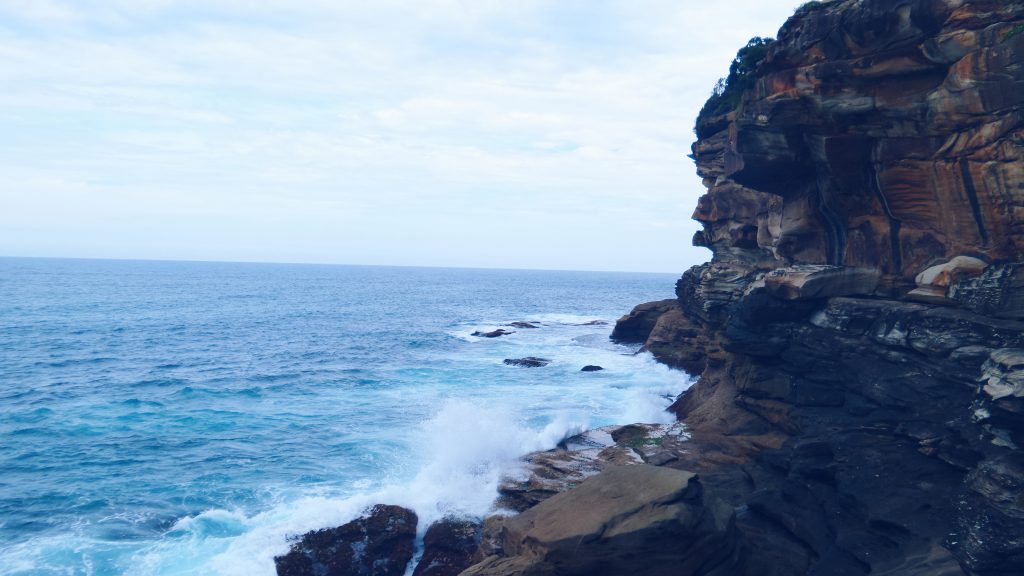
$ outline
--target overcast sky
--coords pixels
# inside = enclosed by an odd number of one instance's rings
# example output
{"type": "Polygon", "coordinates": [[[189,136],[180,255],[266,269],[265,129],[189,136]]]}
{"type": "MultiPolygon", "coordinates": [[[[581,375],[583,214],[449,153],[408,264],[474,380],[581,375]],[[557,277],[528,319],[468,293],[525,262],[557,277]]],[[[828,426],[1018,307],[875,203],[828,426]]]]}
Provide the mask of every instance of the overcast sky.
{"type": "Polygon", "coordinates": [[[697,226],[688,219],[703,188],[688,157],[694,116],[737,50],[753,35],[773,35],[801,1],[779,0],[352,0],[0,0],[0,255],[373,264],[680,272],[708,256],[689,244],[697,226]]]}

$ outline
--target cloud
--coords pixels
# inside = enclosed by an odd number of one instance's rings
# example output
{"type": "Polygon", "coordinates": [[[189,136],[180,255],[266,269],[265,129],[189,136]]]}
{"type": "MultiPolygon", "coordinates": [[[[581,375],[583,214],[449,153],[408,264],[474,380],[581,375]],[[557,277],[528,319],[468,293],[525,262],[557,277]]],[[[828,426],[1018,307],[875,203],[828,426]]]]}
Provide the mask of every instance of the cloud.
{"type": "Polygon", "coordinates": [[[75,2],[0,0],[0,169],[11,176],[0,194],[0,254],[315,261],[403,264],[659,270],[680,271],[706,254],[687,245],[695,227],[688,217],[702,189],[687,158],[696,112],[736,51],[750,36],[771,34],[799,3],[726,0],[718,3],[642,0],[492,2],[461,0],[345,2],[323,0],[248,2],[237,0],[83,0],[75,2]],[[54,208],[75,198],[76,211],[54,208]],[[126,224],[134,219],[152,223],[148,228],[126,224]],[[408,238],[429,238],[411,247],[408,238]]]}

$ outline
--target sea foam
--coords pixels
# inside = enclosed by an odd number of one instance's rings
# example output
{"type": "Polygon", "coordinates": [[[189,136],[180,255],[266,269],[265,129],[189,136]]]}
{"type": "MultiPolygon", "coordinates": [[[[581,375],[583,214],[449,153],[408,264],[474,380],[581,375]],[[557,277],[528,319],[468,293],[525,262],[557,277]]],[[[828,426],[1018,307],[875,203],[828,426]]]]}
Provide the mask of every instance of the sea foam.
{"type": "Polygon", "coordinates": [[[492,509],[501,477],[515,473],[521,465],[520,457],[528,452],[553,448],[562,440],[586,429],[589,421],[585,414],[565,412],[555,414],[551,422],[539,430],[528,427],[510,410],[484,406],[464,400],[449,400],[421,427],[419,440],[412,449],[421,452],[425,463],[411,480],[387,485],[372,491],[357,493],[347,497],[306,497],[280,503],[267,511],[248,517],[236,511],[212,510],[178,521],[162,542],[138,553],[133,562],[137,574],[216,574],[222,576],[274,575],[273,557],[287,551],[289,540],[310,530],[340,525],[357,517],[368,507],[376,503],[395,504],[415,510],[419,517],[420,536],[431,523],[445,516],[481,517],[492,509]]]}
{"type": "Polygon", "coordinates": [[[620,353],[603,359],[620,371],[630,366],[636,379],[649,381],[647,386],[621,386],[617,388],[586,387],[592,393],[606,394],[601,403],[616,402],[621,410],[615,417],[596,419],[583,409],[550,411],[544,425],[532,427],[522,415],[510,407],[489,405],[479,401],[452,399],[444,401],[433,417],[420,424],[409,447],[411,461],[420,465],[408,480],[389,482],[375,489],[354,492],[344,497],[301,497],[280,502],[267,511],[248,517],[235,511],[213,510],[178,522],[165,540],[140,553],[135,560],[139,574],[215,574],[221,576],[270,576],[274,574],[273,556],[284,554],[295,537],[311,530],[340,525],[359,516],[368,507],[378,503],[398,504],[418,512],[420,537],[429,524],[447,515],[481,517],[492,510],[501,477],[516,475],[522,465],[520,457],[528,452],[554,448],[560,441],[598,424],[639,422],[667,423],[673,420],[665,410],[670,396],[679,392],[685,377],[656,363],[650,355],[626,356],[620,353]]]}

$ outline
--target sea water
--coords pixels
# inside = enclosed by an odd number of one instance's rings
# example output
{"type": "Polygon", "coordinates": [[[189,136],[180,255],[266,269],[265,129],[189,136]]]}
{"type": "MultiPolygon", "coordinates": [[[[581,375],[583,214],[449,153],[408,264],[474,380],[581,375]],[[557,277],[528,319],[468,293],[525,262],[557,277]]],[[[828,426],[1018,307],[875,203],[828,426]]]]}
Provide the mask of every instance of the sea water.
{"type": "Polygon", "coordinates": [[[0,575],[208,574],[257,576],[274,574],[273,556],[287,551],[288,539],[311,529],[340,525],[376,502],[409,506],[419,513],[421,534],[430,521],[448,514],[483,515],[491,509],[500,477],[514,472],[523,453],[554,447],[562,438],[587,428],[616,423],[670,421],[664,407],[689,384],[687,376],[608,340],[612,322],[638,302],[672,297],[674,275],[460,269],[36,259],[0,259],[0,575]],[[526,356],[550,358],[551,364],[537,369],[507,366],[502,359],[526,356]],[[470,335],[502,327],[515,333],[490,340],[470,335]],[[536,329],[507,327],[513,321],[537,322],[536,329]],[[606,368],[600,372],[579,372],[588,363],[606,368]]]}

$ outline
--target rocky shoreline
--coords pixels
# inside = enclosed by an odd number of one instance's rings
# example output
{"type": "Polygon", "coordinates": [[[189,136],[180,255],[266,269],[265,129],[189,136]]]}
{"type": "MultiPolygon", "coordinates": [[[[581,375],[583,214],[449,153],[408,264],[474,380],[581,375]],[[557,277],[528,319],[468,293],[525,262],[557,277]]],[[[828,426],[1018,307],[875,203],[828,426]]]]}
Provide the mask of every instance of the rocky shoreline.
{"type": "MultiPolygon", "coordinates": [[[[1024,15],[1024,2],[987,0],[834,0],[807,3],[784,25],[753,72],[719,100],[737,102],[734,110],[701,116],[692,153],[706,188],[693,217],[704,225],[693,243],[712,249],[712,261],[687,271],[676,285],[676,299],[641,305],[615,325],[615,339],[640,343],[661,361],[701,377],[672,407],[679,423],[669,426],[635,425],[596,430],[568,440],[555,450],[529,455],[529,475],[504,482],[499,503],[520,513],[433,531],[450,535],[428,541],[417,574],[520,575],[676,574],[710,576],[874,575],[985,576],[1024,574],[1024,356],[1024,15]]],[[[363,564],[332,572],[304,539],[292,550],[306,571],[281,570],[278,574],[387,574],[384,561],[368,556],[370,529],[354,526],[347,554],[363,564]]],[[[405,512],[377,523],[399,530],[405,512]]]]}

